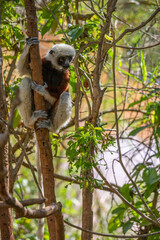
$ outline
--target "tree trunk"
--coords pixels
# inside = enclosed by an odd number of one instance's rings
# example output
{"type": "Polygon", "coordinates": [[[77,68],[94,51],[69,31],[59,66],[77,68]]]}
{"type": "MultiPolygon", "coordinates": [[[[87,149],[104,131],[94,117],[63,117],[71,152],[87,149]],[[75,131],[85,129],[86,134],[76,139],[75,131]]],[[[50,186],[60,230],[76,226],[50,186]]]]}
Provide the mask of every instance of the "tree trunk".
{"type": "MultiPolygon", "coordinates": [[[[4,207],[0,208],[0,224],[1,236],[1,240],[13,240],[15,239],[13,233],[13,223],[12,212],[11,208],[2,208],[4,207]]],[[[2,148],[0,148],[0,173],[2,174],[4,173],[6,174],[4,180],[0,179],[0,187],[3,193],[5,192],[9,192],[9,173],[8,156],[8,147],[6,144],[5,146],[2,150],[2,148]],[[2,170],[3,168],[3,171],[1,171],[2,170]],[[5,187],[5,191],[4,189],[5,187]]],[[[0,110],[0,114],[1,116],[1,112],[0,110]]],[[[2,132],[1,130],[0,128],[0,132],[2,132]]],[[[1,105],[1,100],[0,103],[1,105]]]]}
{"type": "MultiPolygon", "coordinates": [[[[89,186],[83,189],[82,194],[83,201],[82,210],[82,228],[92,231],[93,229],[93,213],[92,208],[93,192],[91,192],[90,187],[90,183],[89,186]]],[[[84,232],[82,231],[81,237],[82,235],[82,240],[91,240],[92,238],[92,234],[90,233],[84,232]]],[[[92,176],[92,168],[89,172],[89,170],[85,173],[87,178],[87,175],[92,176]]]]}
{"type": "MultiPolygon", "coordinates": [[[[49,133],[47,129],[35,129],[37,142],[39,148],[41,164],[43,179],[44,195],[46,199],[46,206],[50,205],[51,203],[56,202],[55,192],[54,171],[52,154],[49,133]]],[[[50,240],[64,240],[64,228],[63,217],[61,213],[56,214],[58,215],[52,215],[47,218],[50,240]]],[[[24,0],[25,4],[27,19],[27,33],[29,37],[38,37],[37,22],[36,11],[35,7],[34,0],[24,0]]],[[[33,82],[34,81],[39,84],[43,84],[41,65],[41,63],[38,45],[33,45],[30,49],[31,65],[33,82]]],[[[45,110],[45,103],[43,98],[36,93],[35,92],[34,97],[35,106],[36,110],[45,110]]]]}
{"type": "MultiPolygon", "coordinates": [[[[107,14],[106,21],[102,29],[101,34],[99,39],[99,43],[96,61],[96,65],[94,70],[93,73],[93,93],[92,116],[91,122],[95,127],[97,124],[101,104],[104,92],[101,88],[100,83],[100,79],[103,67],[103,63],[105,59],[106,55],[107,49],[111,48],[109,47],[104,45],[104,36],[109,33],[109,30],[111,22],[111,17],[116,5],[117,0],[109,0],[107,3],[107,14]]],[[[82,228],[93,231],[93,220],[92,203],[93,195],[91,191],[90,190],[90,183],[88,187],[83,189],[83,201],[82,222],[82,228]]],[[[91,240],[92,238],[92,234],[84,232],[82,232],[82,240],[91,240]]],[[[90,179],[93,178],[93,170],[91,169],[84,173],[85,177],[90,179]]],[[[94,147],[91,143],[90,153],[94,160],[94,147]]]]}
{"type": "MultiPolygon", "coordinates": [[[[9,192],[9,171],[8,152],[8,148],[7,143],[4,147],[0,148],[0,191],[1,197],[6,196],[9,192]]],[[[0,223],[1,239],[4,240],[14,240],[13,229],[13,224],[12,213],[11,209],[7,208],[0,208],[0,223]]],[[[0,118],[4,118],[2,119],[6,120],[7,116],[5,99],[4,94],[3,82],[2,69],[3,61],[1,47],[0,48],[0,118]]],[[[2,133],[5,131],[5,127],[3,123],[1,121],[0,124],[0,133],[2,133]]],[[[0,13],[1,11],[1,5],[0,7],[0,13]]],[[[0,17],[1,19],[1,15],[0,17]]]]}

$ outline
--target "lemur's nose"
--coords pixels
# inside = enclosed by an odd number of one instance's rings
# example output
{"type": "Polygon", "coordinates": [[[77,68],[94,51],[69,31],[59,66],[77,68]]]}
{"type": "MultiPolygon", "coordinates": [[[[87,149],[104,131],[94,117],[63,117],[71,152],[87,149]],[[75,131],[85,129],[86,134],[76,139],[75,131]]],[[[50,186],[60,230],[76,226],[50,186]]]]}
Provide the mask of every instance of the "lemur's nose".
{"type": "Polygon", "coordinates": [[[68,63],[66,63],[62,66],[67,69],[68,67],[69,69],[70,64],[68,63]]]}

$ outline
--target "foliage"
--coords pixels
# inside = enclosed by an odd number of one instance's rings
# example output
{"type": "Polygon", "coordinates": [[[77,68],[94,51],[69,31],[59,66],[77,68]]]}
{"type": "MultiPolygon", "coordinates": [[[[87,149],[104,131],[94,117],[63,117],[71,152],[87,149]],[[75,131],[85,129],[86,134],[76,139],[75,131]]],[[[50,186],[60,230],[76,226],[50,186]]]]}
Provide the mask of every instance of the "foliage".
{"type": "Polygon", "coordinates": [[[78,127],[76,131],[70,135],[71,140],[68,143],[68,147],[66,151],[66,156],[68,157],[69,167],[69,171],[70,175],[80,172],[80,176],[78,176],[74,175],[74,178],[79,180],[80,184],[80,187],[83,188],[85,182],[85,186],[89,180],[92,186],[94,185],[99,186],[103,182],[97,179],[92,179],[87,178],[81,173],[97,166],[98,166],[101,159],[97,162],[97,154],[100,154],[107,150],[110,146],[114,144],[114,139],[110,136],[107,135],[102,127],[94,127],[91,123],[87,122],[86,121],[86,125],[83,127],[78,127]],[[94,149],[94,153],[92,153],[91,149],[94,149]]]}

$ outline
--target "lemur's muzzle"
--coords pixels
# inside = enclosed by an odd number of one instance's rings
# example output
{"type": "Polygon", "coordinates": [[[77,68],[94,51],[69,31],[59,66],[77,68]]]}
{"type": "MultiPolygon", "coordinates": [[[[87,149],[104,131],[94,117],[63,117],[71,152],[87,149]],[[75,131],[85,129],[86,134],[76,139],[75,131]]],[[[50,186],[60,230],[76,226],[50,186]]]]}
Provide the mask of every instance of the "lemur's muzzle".
{"type": "Polygon", "coordinates": [[[70,62],[68,58],[66,58],[62,66],[63,66],[64,69],[66,69],[70,67],[70,62]]]}

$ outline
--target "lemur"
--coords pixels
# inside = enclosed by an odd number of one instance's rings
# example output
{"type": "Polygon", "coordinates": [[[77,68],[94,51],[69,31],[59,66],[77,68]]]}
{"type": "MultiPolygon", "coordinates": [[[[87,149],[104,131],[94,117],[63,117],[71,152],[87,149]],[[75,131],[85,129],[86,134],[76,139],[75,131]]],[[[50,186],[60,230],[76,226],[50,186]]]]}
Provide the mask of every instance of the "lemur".
{"type": "Polygon", "coordinates": [[[69,122],[72,114],[72,106],[71,97],[68,91],[68,87],[70,76],[69,70],[68,69],[72,60],[74,59],[75,55],[75,50],[72,46],[65,44],[56,44],[49,50],[47,54],[42,60],[42,73],[44,84],[43,86],[36,83],[32,81],[31,71],[29,63],[30,61],[29,51],[30,45],[26,45],[22,54],[21,55],[17,64],[17,68],[19,72],[20,76],[27,75],[22,80],[19,89],[20,104],[18,108],[21,116],[24,122],[24,125],[30,128],[33,128],[36,121],[40,118],[44,119],[37,122],[36,127],[39,128],[46,128],[50,131],[56,133],[69,122]],[[34,107],[33,94],[33,90],[43,96],[46,102],[46,112],[41,110],[35,111],[34,107]]]}

